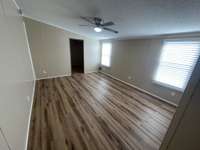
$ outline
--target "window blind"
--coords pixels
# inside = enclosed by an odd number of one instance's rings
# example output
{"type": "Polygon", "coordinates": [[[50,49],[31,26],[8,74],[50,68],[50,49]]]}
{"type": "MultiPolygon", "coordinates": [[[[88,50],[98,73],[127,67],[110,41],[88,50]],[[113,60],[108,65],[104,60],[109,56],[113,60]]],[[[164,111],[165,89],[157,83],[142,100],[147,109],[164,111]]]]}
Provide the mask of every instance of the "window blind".
{"type": "Polygon", "coordinates": [[[112,47],[111,43],[103,43],[102,46],[102,53],[101,60],[101,64],[105,66],[110,67],[110,63],[111,53],[112,47]]]}
{"type": "Polygon", "coordinates": [[[161,55],[159,65],[157,69],[156,74],[154,80],[159,83],[167,86],[175,88],[175,89],[183,91],[185,88],[190,77],[194,67],[200,54],[200,42],[196,41],[165,41],[164,44],[161,55]]]}

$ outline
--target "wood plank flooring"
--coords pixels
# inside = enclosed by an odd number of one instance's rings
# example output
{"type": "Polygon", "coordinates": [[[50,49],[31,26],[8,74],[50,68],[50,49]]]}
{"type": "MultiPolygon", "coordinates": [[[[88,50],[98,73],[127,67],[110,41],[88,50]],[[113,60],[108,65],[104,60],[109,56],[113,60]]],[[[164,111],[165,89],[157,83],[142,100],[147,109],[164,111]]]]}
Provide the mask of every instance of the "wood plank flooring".
{"type": "Polygon", "coordinates": [[[111,78],[99,73],[93,73],[89,74],[75,74],[71,77],[66,77],[44,80],[37,81],[36,90],[33,108],[29,137],[28,150],[158,150],[175,111],[175,108],[133,88],[111,78]]]}

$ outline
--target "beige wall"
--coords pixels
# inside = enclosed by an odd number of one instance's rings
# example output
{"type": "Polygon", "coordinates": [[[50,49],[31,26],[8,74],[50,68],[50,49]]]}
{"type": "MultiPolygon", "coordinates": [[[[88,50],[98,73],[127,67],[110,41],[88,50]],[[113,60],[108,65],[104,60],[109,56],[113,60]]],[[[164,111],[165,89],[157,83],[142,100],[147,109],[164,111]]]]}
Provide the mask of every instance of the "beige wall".
{"type": "Polygon", "coordinates": [[[150,39],[120,40],[104,40],[100,42],[110,42],[112,43],[112,47],[111,66],[110,68],[103,67],[103,72],[110,74],[122,80],[132,84],[147,91],[167,100],[168,101],[174,104],[178,104],[182,94],[181,92],[170,89],[153,83],[153,78],[158,65],[161,51],[162,47],[162,43],[165,38],[172,38],[172,37],[160,37],[150,39]],[[130,81],[128,78],[130,75],[132,78],[130,81]]]}
{"type": "Polygon", "coordinates": [[[192,76],[184,93],[180,104],[172,121],[162,144],[160,150],[195,150],[200,149],[199,136],[200,138],[200,127],[199,129],[200,123],[200,116],[199,118],[200,111],[199,107],[200,103],[199,99],[200,97],[200,58],[193,72],[192,76]]]}
{"type": "Polygon", "coordinates": [[[32,55],[37,79],[58,76],[67,75],[71,75],[71,69],[70,50],[69,39],[72,38],[79,39],[83,39],[84,41],[84,63],[85,73],[97,71],[99,65],[100,59],[100,50],[99,45],[100,47],[99,41],[94,39],[90,39],[58,28],[36,21],[26,18],[25,19],[28,34],[29,42],[32,55]],[[46,72],[45,74],[43,71],[44,69],[46,72]]]}
{"type": "Polygon", "coordinates": [[[200,110],[199,108],[200,104],[200,100],[199,102],[200,96],[200,81],[198,81],[198,85],[197,85],[192,97],[190,100],[190,103],[184,113],[184,115],[180,123],[170,144],[168,148],[168,150],[195,150],[200,149],[200,144],[199,140],[200,134],[200,116],[199,118],[200,110]]]}
{"type": "MultiPolygon", "coordinates": [[[[25,36],[25,30],[22,18],[18,15],[16,7],[12,0],[0,0],[0,71],[1,69],[0,76],[0,127],[3,131],[5,135],[12,150],[25,150],[29,120],[30,112],[31,108],[34,84],[34,78],[28,46],[27,40],[25,36]]],[[[1,142],[3,142],[1,138],[1,142]]]]}

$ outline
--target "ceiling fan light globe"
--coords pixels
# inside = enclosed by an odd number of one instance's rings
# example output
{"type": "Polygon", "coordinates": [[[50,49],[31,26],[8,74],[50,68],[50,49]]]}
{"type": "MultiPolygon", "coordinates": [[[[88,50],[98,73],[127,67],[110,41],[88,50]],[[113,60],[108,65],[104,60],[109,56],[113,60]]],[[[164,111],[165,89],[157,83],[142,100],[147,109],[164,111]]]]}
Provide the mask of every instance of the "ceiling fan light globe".
{"type": "Polygon", "coordinates": [[[95,27],[94,30],[96,32],[101,32],[103,30],[99,27],[95,27]]]}

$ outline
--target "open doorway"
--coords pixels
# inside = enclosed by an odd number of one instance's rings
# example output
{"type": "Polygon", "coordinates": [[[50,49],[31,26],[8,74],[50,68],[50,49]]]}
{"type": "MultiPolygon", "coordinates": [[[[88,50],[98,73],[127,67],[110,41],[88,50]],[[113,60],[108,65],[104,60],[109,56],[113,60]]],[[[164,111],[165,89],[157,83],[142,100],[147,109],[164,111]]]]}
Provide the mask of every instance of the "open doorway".
{"type": "Polygon", "coordinates": [[[72,74],[75,73],[84,73],[84,42],[83,40],[71,39],[70,40],[70,44],[71,60],[71,66],[72,74]]]}

